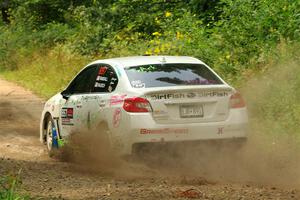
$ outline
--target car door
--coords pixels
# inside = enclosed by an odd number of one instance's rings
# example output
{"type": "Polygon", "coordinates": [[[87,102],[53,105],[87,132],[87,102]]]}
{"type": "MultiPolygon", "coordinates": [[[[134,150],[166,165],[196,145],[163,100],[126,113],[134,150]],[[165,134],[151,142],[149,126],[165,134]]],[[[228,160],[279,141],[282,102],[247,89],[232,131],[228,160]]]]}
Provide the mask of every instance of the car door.
{"type": "Polygon", "coordinates": [[[110,65],[106,64],[99,64],[97,68],[97,73],[96,78],[93,84],[92,92],[89,94],[83,97],[82,103],[83,109],[82,107],[83,112],[81,112],[82,118],[86,118],[86,124],[87,130],[97,126],[100,122],[108,120],[107,112],[109,112],[111,94],[115,89],[118,83],[118,78],[116,73],[110,65]]]}
{"type": "Polygon", "coordinates": [[[93,65],[87,67],[79,73],[64,92],[68,94],[69,98],[62,103],[61,106],[60,118],[61,136],[63,137],[68,135],[73,132],[79,131],[87,123],[87,119],[84,117],[83,113],[85,113],[84,99],[92,92],[96,78],[97,74],[97,65],[93,65]]]}

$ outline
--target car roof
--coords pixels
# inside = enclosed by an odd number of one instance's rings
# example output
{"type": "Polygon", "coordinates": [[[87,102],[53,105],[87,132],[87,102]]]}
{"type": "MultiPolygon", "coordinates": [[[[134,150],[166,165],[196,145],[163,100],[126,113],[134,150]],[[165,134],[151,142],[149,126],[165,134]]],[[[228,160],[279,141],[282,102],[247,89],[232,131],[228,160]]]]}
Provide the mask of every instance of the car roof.
{"type": "Polygon", "coordinates": [[[151,64],[170,63],[187,63],[204,64],[203,62],[193,57],[185,56],[133,56],[129,57],[124,57],[105,59],[101,60],[97,60],[90,64],[96,64],[100,63],[104,64],[116,64],[120,67],[140,66],[141,65],[151,64]]]}

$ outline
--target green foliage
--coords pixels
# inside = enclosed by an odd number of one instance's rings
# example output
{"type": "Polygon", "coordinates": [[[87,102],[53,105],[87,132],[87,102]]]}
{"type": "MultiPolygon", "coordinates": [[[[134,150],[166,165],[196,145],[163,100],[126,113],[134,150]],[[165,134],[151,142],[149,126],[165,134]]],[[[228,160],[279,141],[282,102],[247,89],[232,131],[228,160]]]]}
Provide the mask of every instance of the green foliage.
{"type": "Polygon", "coordinates": [[[64,46],[58,46],[53,49],[49,51],[43,52],[34,52],[32,56],[29,58],[26,57],[20,58],[19,63],[25,64],[17,70],[13,71],[6,71],[2,73],[8,80],[13,80],[30,89],[40,96],[47,97],[51,96],[57,92],[62,90],[83,66],[87,64],[91,58],[72,53],[64,46]]]}
{"type": "Polygon", "coordinates": [[[272,51],[280,41],[282,39],[294,41],[299,41],[300,19],[299,10],[300,12],[300,2],[296,1],[283,0],[275,1],[262,1],[240,0],[221,0],[225,5],[222,9],[221,19],[215,23],[215,27],[212,29],[213,35],[218,42],[217,48],[223,49],[227,51],[226,53],[230,59],[224,63],[230,71],[231,69],[233,74],[239,73],[240,69],[235,66],[244,65],[244,67],[252,67],[248,64],[258,64],[265,61],[262,56],[272,51]]]}
{"type": "Polygon", "coordinates": [[[30,198],[27,196],[19,195],[17,192],[21,184],[20,175],[21,169],[18,174],[14,175],[11,175],[0,177],[0,199],[3,200],[26,200],[30,198]]]}
{"type": "Polygon", "coordinates": [[[86,1],[72,0],[63,1],[53,0],[10,0],[10,25],[0,24],[0,55],[0,69],[16,70],[35,62],[34,52],[39,52],[39,57],[47,56],[50,51],[58,46],[66,49],[75,55],[91,56],[95,58],[147,54],[161,55],[165,54],[172,55],[188,55],[197,57],[210,65],[230,82],[241,82],[243,74],[250,70],[257,70],[268,63],[267,58],[274,54],[277,45],[282,41],[294,43],[300,42],[300,5],[299,1],[283,0],[274,1],[268,0],[261,1],[241,0],[186,0],[182,1],[172,0],[168,1],[162,0],[136,0],[132,1],[126,0],[90,0],[86,1]]]}

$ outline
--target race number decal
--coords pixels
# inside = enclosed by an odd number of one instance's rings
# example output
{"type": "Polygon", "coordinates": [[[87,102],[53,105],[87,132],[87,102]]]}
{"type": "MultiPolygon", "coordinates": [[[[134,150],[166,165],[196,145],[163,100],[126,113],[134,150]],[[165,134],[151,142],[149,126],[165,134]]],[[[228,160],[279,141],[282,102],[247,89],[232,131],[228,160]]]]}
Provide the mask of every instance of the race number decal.
{"type": "Polygon", "coordinates": [[[103,66],[99,68],[98,75],[102,76],[103,75],[106,73],[107,69],[107,67],[103,66]]]}

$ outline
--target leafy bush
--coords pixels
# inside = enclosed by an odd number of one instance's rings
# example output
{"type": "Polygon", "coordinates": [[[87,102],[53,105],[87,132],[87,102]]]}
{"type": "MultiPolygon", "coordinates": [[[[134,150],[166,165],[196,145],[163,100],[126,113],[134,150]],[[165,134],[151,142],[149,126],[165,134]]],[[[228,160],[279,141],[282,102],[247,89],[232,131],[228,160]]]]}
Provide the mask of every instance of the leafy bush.
{"type": "Polygon", "coordinates": [[[9,25],[0,25],[0,40],[1,44],[0,49],[0,69],[16,70],[35,62],[35,51],[40,56],[46,56],[57,46],[67,49],[71,54],[78,55],[78,54],[93,58],[148,54],[161,55],[165,54],[174,55],[188,55],[197,57],[207,63],[224,76],[231,82],[240,82],[243,74],[250,70],[256,71],[267,64],[267,58],[274,54],[277,45],[282,41],[294,43],[300,42],[300,1],[279,0],[275,2],[268,0],[262,1],[240,0],[225,0],[177,1],[153,0],[130,1],[126,0],[118,1],[114,0],[104,1],[83,1],[32,0],[28,1],[22,0],[12,0],[9,12],[11,16],[9,25]],[[45,9],[50,12],[43,12],[45,9]]]}
{"type": "Polygon", "coordinates": [[[214,23],[214,28],[211,29],[213,38],[217,41],[215,47],[221,50],[228,59],[224,59],[219,63],[226,66],[226,73],[231,73],[234,75],[239,75],[241,70],[242,71],[247,68],[259,65],[260,63],[264,64],[266,56],[265,55],[270,53],[279,44],[282,39],[293,41],[299,41],[300,19],[299,10],[300,12],[300,2],[291,2],[287,0],[280,0],[275,2],[271,1],[232,0],[222,0],[223,5],[222,9],[222,13],[219,20],[214,23]]]}

